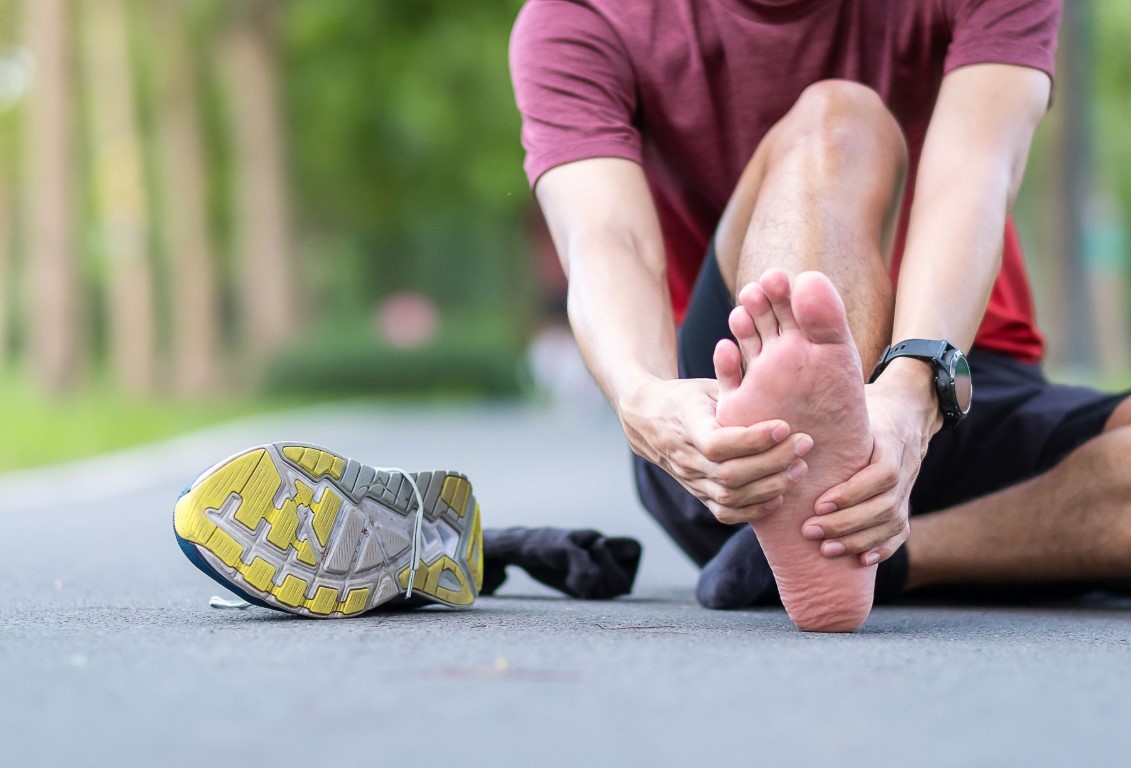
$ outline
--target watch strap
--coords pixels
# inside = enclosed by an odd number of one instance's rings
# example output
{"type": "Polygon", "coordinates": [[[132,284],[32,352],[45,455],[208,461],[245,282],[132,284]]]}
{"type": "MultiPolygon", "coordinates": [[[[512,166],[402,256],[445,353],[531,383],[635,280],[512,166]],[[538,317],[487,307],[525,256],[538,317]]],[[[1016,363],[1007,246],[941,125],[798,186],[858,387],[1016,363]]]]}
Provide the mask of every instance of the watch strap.
{"type": "Polygon", "coordinates": [[[948,366],[948,361],[952,361],[955,356],[962,358],[961,352],[947,341],[943,340],[909,339],[890,346],[885,349],[868,382],[874,383],[892,361],[901,357],[909,357],[930,363],[935,370],[934,382],[940,410],[944,418],[944,429],[953,429],[962,421],[969,409],[963,410],[955,398],[954,378],[948,366]]]}
{"type": "Polygon", "coordinates": [[[879,376],[892,360],[901,357],[909,357],[922,360],[941,360],[943,356],[951,345],[944,340],[909,339],[886,347],[870,378],[869,383],[875,382],[879,376]]]}

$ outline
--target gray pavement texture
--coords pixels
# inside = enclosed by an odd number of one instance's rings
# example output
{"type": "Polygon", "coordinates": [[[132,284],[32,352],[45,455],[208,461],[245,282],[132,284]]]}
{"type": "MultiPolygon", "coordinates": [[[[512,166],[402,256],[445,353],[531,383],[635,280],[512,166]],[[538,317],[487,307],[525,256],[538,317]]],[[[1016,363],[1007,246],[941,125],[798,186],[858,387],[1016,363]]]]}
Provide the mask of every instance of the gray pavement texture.
{"type": "Polygon", "coordinates": [[[805,635],[794,630],[781,610],[707,612],[693,602],[694,570],[639,508],[629,478],[628,452],[615,422],[605,414],[557,412],[525,406],[424,407],[352,404],[257,419],[108,459],[0,477],[0,766],[454,765],[535,766],[690,764],[896,766],[1122,766],[1131,764],[1129,714],[1131,601],[1105,599],[1032,607],[910,606],[878,608],[860,633],[848,636],[805,635]],[[170,514],[180,487],[208,465],[249,445],[286,439],[320,443],[363,461],[415,469],[456,468],[470,474],[488,526],[554,524],[638,536],[646,546],[636,594],[610,603],[563,600],[525,577],[511,576],[500,597],[483,599],[469,611],[431,609],[337,621],[306,621],[263,610],[223,611],[207,607],[217,587],[188,564],[173,542],[170,514]]]}

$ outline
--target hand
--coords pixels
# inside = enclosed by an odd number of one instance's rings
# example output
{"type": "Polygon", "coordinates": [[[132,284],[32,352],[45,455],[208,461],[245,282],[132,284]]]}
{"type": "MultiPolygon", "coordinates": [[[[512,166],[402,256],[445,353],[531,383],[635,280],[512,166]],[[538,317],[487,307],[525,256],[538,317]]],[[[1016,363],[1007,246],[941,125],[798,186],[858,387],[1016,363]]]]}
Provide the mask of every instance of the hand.
{"type": "Polygon", "coordinates": [[[790,434],[788,423],[778,420],[764,422],[748,427],[723,427],[716,421],[717,383],[710,379],[655,380],[635,391],[618,409],[622,424],[634,453],[664,469],[705,505],[721,523],[733,524],[757,520],[781,506],[784,494],[807,473],[807,465],[801,459],[813,446],[812,438],[803,434],[790,434]]]}
{"type": "Polygon", "coordinates": [[[855,554],[865,566],[877,564],[891,557],[909,536],[909,497],[931,437],[942,422],[933,393],[923,397],[914,376],[889,375],[864,388],[874,441],[873,451],[869,464],[847,481],[822,494],[815,504],[815,516],[802,523],[802,535],[808,539],[823,539],[820,552],[829,558],[855,554]]]}

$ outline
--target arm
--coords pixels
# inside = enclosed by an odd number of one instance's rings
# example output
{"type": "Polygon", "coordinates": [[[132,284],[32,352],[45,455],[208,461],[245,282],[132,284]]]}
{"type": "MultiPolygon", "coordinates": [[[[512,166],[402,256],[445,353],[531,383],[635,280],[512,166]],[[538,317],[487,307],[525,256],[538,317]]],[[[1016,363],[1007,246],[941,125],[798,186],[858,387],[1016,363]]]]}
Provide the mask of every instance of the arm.
{"type": "MultiPolygon", "coordinates": [[[[906,248],[897,287],[892,343],[909,338],[945,339],[968,351],[980,324],[999,268],[1005,222],[1021,183],[1033,134],[1049,103],[1050,79],[1040,70],[1008,65],[983,64],[957,69],[945,77],[922,152],[906,248]]],[[[817,500],[814,522],[826,532],[822,550],[826,555],[859,554],[866,564],[890,557],[909,535],[907,501],[930,439],[943,425],[932,383],[934,374],[927,363],[904,358],[894,361],[877,382],[867,387],[869,409],[876,445],[870,466],[817,500]]]]}
{"type": "Polygon", "coordinates": [[[678,380],[675,325],[666,282],[666,259],[658,219],[642,169],[630,160],[597,157],[552,168],[537,181],[536,192],[567,275],[569,318],[587,365],[615,409],[634,452],[665,469],[724,522],[752,519],[775,507],[791,483],[784,473],[813,442],[801,434],[788,439],[789,426],[778,420],[743,428],[723,428],[714,420],[717,385],[713,380],[678,380]]]}

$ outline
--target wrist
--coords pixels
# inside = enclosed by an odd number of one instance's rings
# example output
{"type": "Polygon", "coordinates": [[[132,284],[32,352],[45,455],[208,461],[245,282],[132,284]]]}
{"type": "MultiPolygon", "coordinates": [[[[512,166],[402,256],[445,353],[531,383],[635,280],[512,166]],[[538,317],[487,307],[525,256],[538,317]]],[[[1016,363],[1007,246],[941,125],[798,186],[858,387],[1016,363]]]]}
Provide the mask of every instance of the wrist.
{"type": "Polygon", "coordinates": [[[610,401],[622,424],[631,419],[633,415],[648,410],[646,405],[649,388],[662,381],[658,376],[644,373],[634,375],[626,376],[617,381],[610,394],[610,401]]]}
{"type": "Polygon", "coordinates": [[[928,361],[907,357],[892,360],[874,385],[879,387],[899,400],[918,423],[922,425],[926,441],[943,428],[944,421],[935,384],[936,371],[933,365],[928,361]]]}

